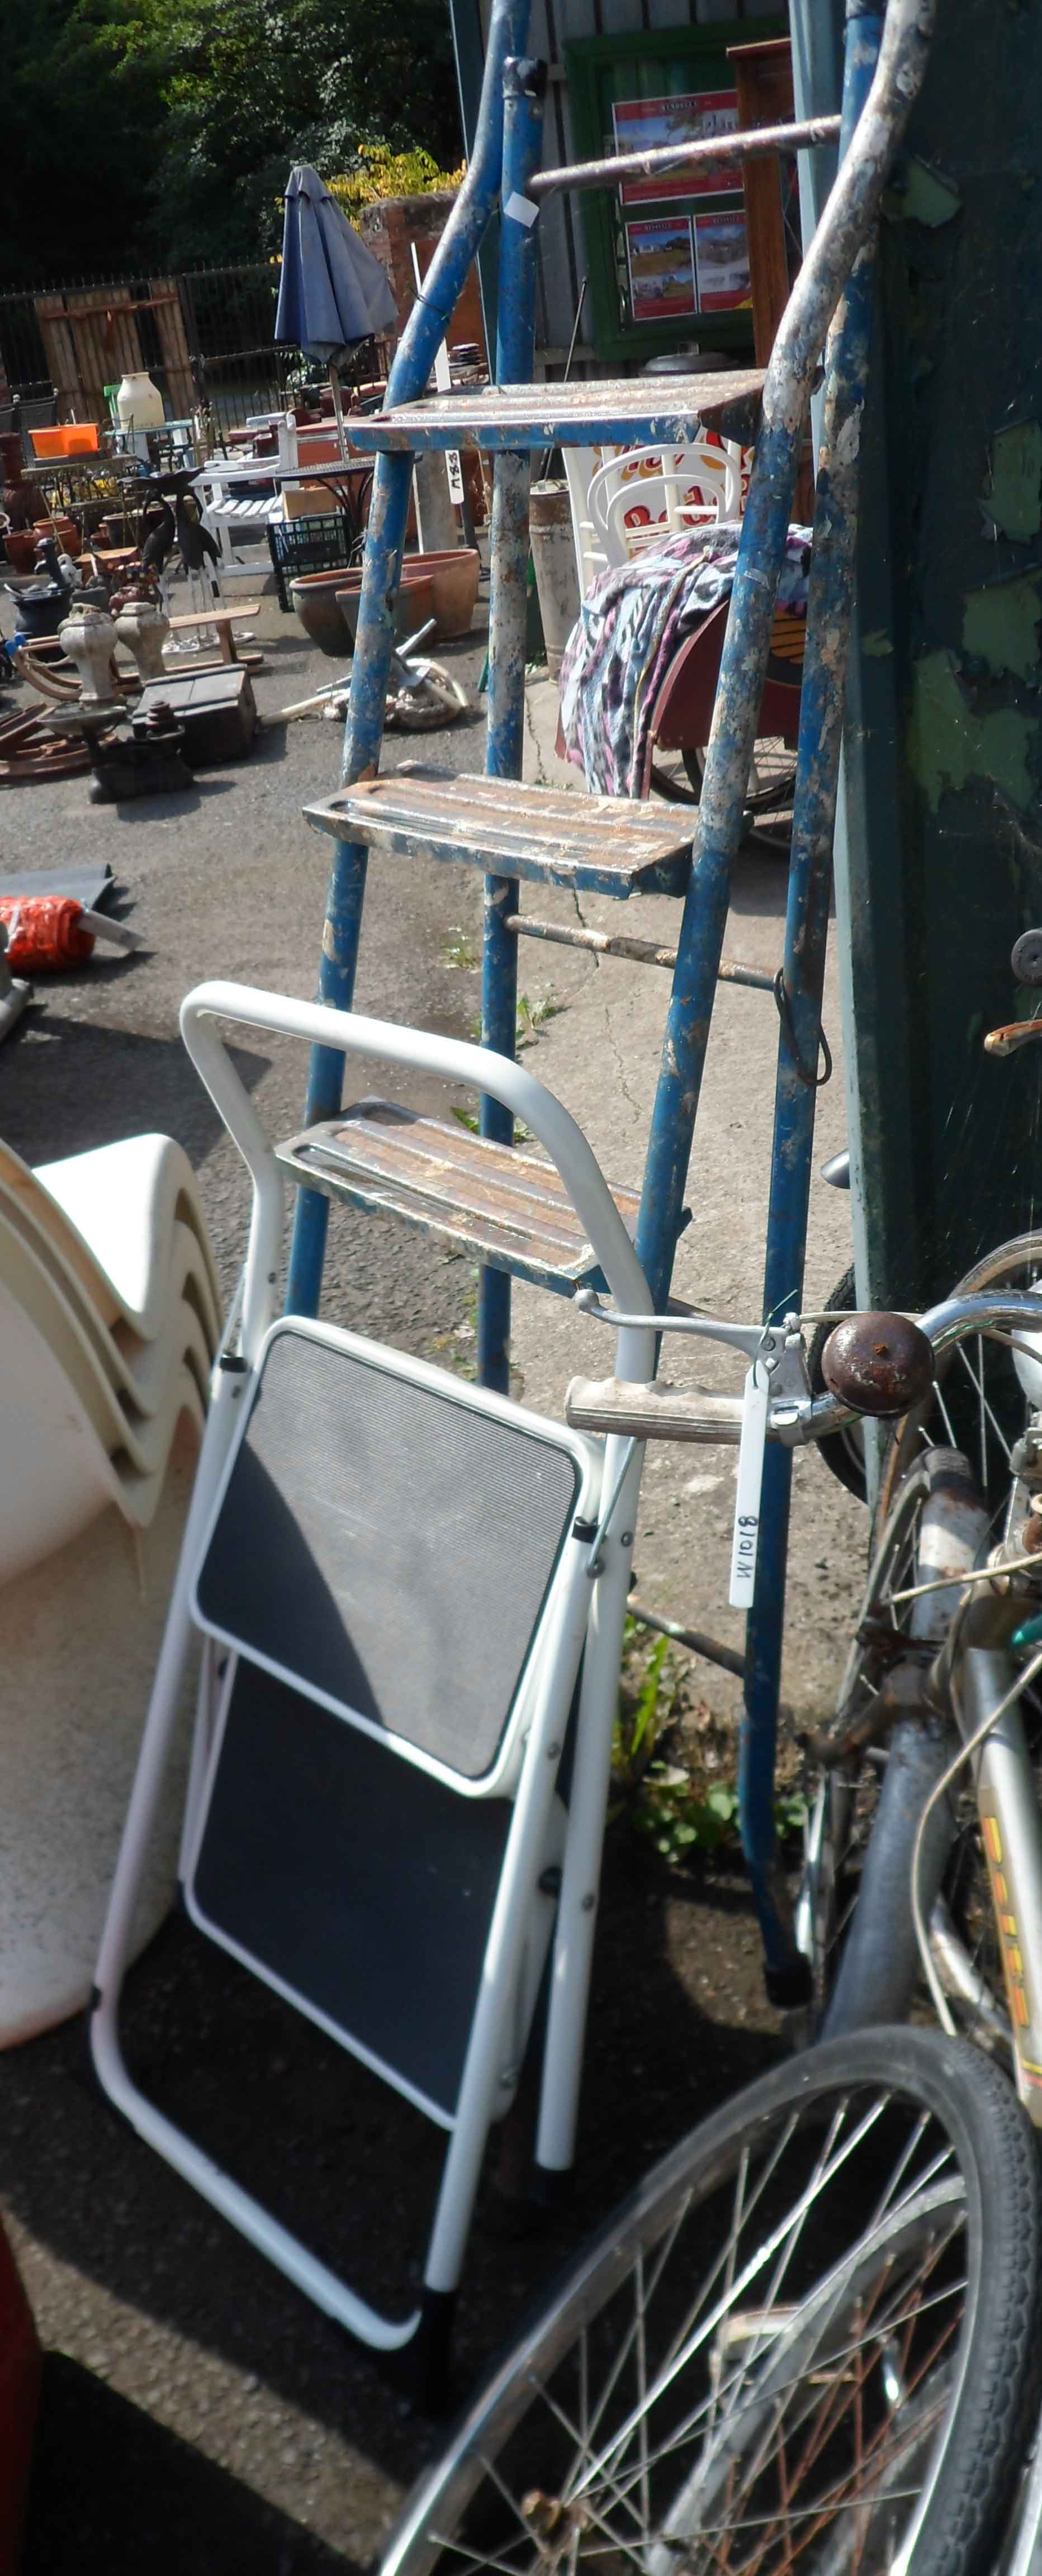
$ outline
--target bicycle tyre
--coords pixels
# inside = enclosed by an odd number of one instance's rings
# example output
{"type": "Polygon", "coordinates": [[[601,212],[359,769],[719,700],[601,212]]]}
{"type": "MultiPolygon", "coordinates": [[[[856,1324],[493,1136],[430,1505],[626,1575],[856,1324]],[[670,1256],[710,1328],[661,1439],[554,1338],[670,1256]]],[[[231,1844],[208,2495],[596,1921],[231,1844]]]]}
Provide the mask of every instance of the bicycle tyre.
{"type": "Polygon", "coordinates": [[[806,2576],[878,2576],[914,2549],[914,2576],[982,2576],[993,2565],[1035,2399],[1039,2271],[1039,2174],[1032,2133],[1009,2085],[972,2050],[939,2034],[897,2028],[826,2044],[744,2089],[654,2168],[538,2304],[410,2497],[381,2563],[381,2576],[448,2576],[482,2567],[510,2576],[562,2569],[575,2576],[595,2557],[655,2576],[774,2576],[802,2554],[806,2576]],[[692,2300],[693,2267],[700,2239],[708,2270],[692,2300]],[[787,2458],[792,2433],[803,2457],[787,2458]]]}

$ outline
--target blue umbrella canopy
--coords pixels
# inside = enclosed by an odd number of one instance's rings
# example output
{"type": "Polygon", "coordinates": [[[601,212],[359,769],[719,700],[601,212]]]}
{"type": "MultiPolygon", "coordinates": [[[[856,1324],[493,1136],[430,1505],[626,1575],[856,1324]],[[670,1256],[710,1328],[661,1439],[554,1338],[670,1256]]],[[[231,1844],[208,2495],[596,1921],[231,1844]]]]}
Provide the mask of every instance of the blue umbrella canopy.
{"type": "Polygon", "coordinates": [[[313,168],[300,164],[292,169],[286,189],[281,281],[274,335],[276,342],[295,346],[332,366],[367,337],[398,328],[398,312],[383,268],[359,237],[313,168]]]}

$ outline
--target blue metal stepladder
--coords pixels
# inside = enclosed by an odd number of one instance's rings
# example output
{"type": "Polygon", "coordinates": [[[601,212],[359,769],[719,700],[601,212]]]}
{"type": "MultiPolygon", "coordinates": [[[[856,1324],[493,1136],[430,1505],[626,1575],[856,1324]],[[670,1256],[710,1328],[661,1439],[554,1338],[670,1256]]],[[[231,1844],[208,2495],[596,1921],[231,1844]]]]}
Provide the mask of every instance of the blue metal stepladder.
{"type": "MultiPolygon", "coordinates": [[[[357,428],[377,454],[341,790],[306,809],[335,842],[317,1005],[214,984],[188,997],[185,1042],[253,1177],[253,1211],[241,1298],[226,1338],[98,1966],[91,2033],[100,2080],[146,2139],[317,2302],[374,2349],[422,2355],[428,2381],[439,2376],[489,2125],[513,2098],[541,1987],[547,1992],[535,2173],[548,2192],[571,2168],[619,1663],[644,1443],[655,1424],[654,1351],[666,1309],[723,931],[807,403],[831,318],[847,288],[830,344],[787,914],[764,1328],[688,1323],[799,1381],[798,1337],[775,1318],[801,1291],[853,526],[857,428],[867,363],[868,245],[884,179],[926,62],[926,0],[891,0],[886,17],[848,18],[844,162],[765,374],[557,386],[532,383],[536,220],[541,197],[576,174],[540,172],[542,68],[523,57],[527,0],[496,0],[472,167],[397,356],[384,413],[357,428]],[[135,1905],[194,1635],[204,1640],[182,1845],[184,1898],[197,1925],[427,2112],[449,2139],[418,2306],[381,2316],[146,2098],[124,2063],[117,2024],[135,1905]],[[555,443],[683,443],[700,421],[745,436],[763,404],[696,835],[668,812],[521,786],[529,455],[555,443]],[[573,1119],[513,1058],[522,878],[629,896],[645,886],[676,892],[683,907],[641,1200],[610,1190],[573,1119]],[[377,767],[413,453],[470,443],[494,456],[488,760],[482,780],[377,767]],[[369,850],[477,864],[485,880],[481,1049],[356,1017],[351,1008],[369,850]],[[386,1208],[475,1253],[481,1264],[478,1386],[317,1319],[330,1199],[386,1208]],[[615,1375],[563,1424],[524,1411],[508,1395],[510,1277],[613,1304],[615,1375]],[[425,397],[427,372],[464,274],[498,200],[502,219],[496,381],[485,393],[425,397]],[[273,1149],[215,1026],[220,1018],[297,1035],[313,1044],[305,1129],[273,1149]],[[345,1056],[374,1055],[472,1085],[482,1101],[479,1137],[375,1100],[340,1106],[345,1056]],[[300,1185],[286,1316],[274,1318],[284,1173],[300,1185]],[[514,1148],[514,1118],[525,1117],[549,1162],[514,1148]]],[[[776,1994],[795,1992],[803,1975],[773,1883],[770,1808],[788,1505],[788,1451],[766,1451],[759,1574],[749,1630],[742,1784],[744,1834],[776,1994]]],[[[726,145],[738,157],[765,144],[748,133],[726,145]]],[[[802,147],[832,128],[788,128],[802,147]]]]}

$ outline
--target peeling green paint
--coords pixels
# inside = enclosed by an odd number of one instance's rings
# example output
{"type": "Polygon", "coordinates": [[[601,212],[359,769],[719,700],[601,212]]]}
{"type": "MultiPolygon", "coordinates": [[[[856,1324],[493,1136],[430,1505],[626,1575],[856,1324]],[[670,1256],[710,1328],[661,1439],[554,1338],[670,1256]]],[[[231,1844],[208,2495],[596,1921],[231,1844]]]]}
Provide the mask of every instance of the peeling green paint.
{"type": "Polygon", "coordinates": [[[984,514],[991,524],[1011,539],[1023,541],[1039,533],[1042,523],[1042,425],[1032,419],[997,431],[992,449],[990,487],[983,500],[984,514]]]}
{"type": "Polygon", "coordinates": [[[931,228],[937,228],[952,220],[961,209],[962,199],[958,188],[933,167],[915,156],[911,156],[905,166],[901,210],[905,218],[917,221],[931,228]]]}
{"type": "Polygon", "coordinates": [[[1038,734],[1038,721],[1010,707],[982,713],[969,705],[960,689],[952,654],[942,650],[922,655],[914,665],[912,714],[908,740],[910,765],[935,813],[944,789],[962,790],[972,776],[992,779],[1015,807],[1024,812],[1033,804],[1037,791],[1028,766],[1028,754],[1038,734]]]}
{"type": "Polygon", "coordinates": [[[1041,679],[1038,630],[1042,617],[1042,571],[986,586],[967,594],[963,625],[963,645],[967,654],[984,663],[994,676],[1010,673],[1037,684],[1041,679]]]}
{"type": "Polygon", "coordinates": [[[862,655],[871,658],[884,658],[893,654],[894,647],[892,639],[885,629],[879,628],[862,637],[860,648],[862,655]]]}

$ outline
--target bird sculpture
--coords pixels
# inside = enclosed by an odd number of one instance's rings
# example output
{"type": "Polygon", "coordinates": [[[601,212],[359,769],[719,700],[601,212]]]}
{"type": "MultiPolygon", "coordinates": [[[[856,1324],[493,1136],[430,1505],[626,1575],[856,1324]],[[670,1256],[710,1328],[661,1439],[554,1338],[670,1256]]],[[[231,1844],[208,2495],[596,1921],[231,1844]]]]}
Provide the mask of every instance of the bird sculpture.
{"type": "Polygon", "coordinates": [[[190,606],[196,613],[204,614],[220,600],[220,589],[214,568],[219,560],[218,550],[212,534],[203,521],[198,501],[193,493],[185,491],[178,495],[176,506],[176,530],[179,553],[186,573],[190,606]]]}
{"type": "Polygon", "coordinates": [[[141,551],[143,569],[155,580],[161,577],[176,540],[175,515],[166,500],[149,504],[145,514],[146,533],[141,551]]]}

